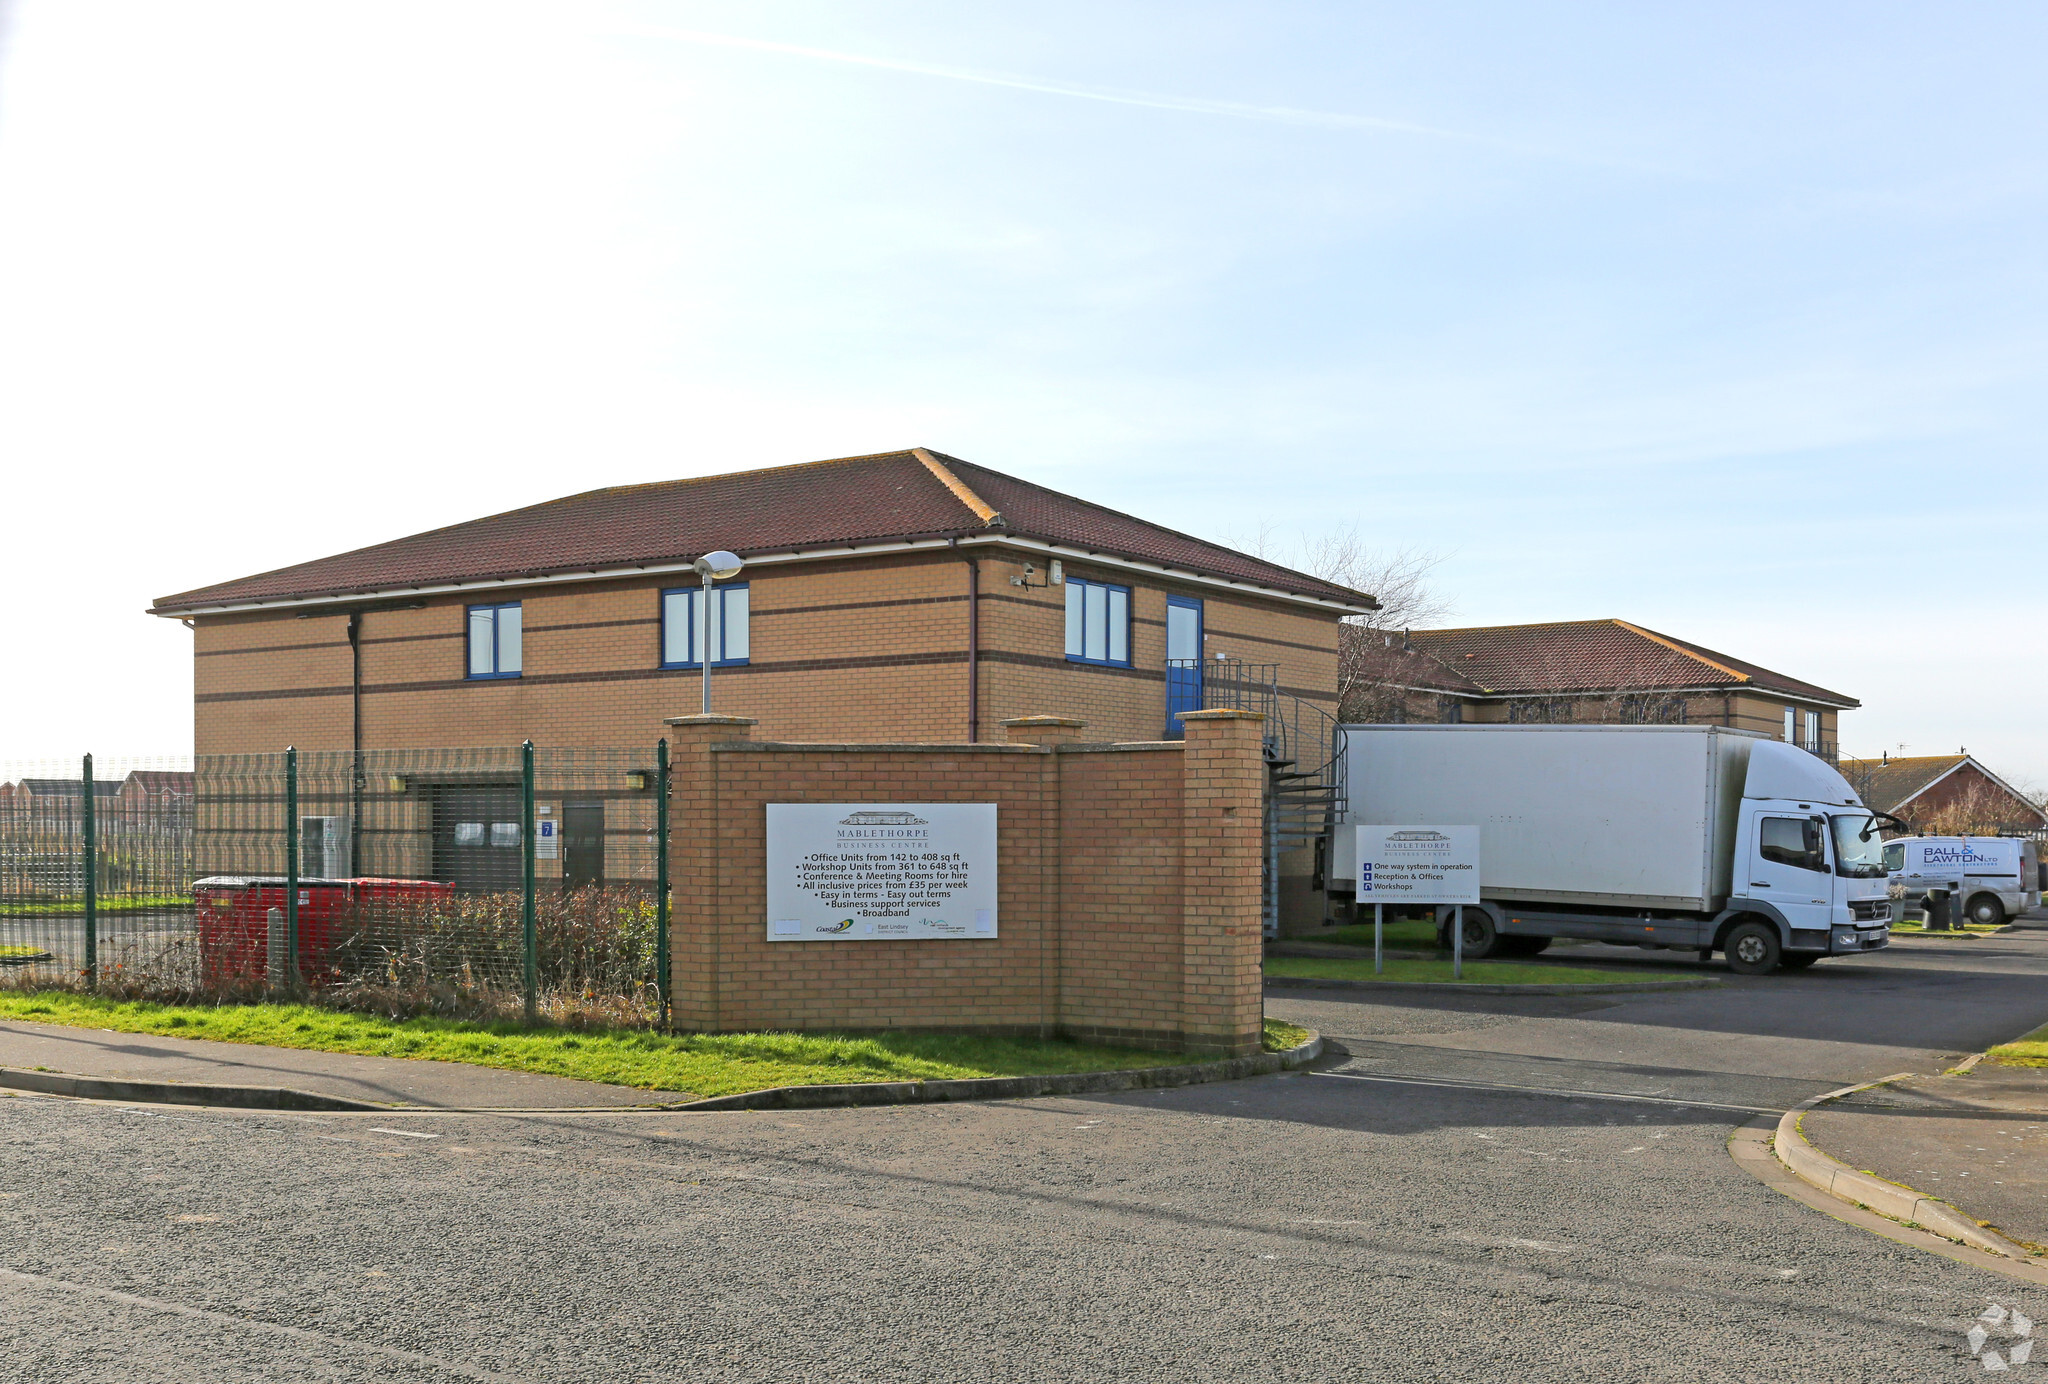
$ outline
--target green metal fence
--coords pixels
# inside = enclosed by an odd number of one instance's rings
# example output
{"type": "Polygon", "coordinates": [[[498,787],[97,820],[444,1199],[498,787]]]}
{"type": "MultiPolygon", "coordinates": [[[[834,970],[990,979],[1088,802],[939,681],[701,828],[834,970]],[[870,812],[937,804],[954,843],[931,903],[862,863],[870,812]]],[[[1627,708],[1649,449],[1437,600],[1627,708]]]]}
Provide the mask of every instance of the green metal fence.
{"type": "Polygon", "coordinates": [[[556,749],[537,747],[201,756],[188,767],[126,773],[114,793],[86,755],[75,766],[33,765],[0,784],[0,985],[82,987],[125,996],[226,1001],[276,997],[391,1013],[659,1026],[667,1023],[667,744],[640,749],[556,749]]]}

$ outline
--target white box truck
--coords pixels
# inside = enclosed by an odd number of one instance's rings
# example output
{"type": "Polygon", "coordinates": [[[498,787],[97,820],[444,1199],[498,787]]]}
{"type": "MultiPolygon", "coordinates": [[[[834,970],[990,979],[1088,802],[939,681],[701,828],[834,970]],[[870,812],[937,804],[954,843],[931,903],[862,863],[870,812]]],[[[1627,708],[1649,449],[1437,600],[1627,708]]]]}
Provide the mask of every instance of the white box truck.
{"type": "MultiPolygon", "coordinates": [[[[1877,826],[1888,819],[1862,806],[1850,785],[1829,763],[1793,745],[1750,732],[1702,726],[1434,725],[1347,725],[1348,822],[1375,825],[1475,824],[1481,831],[1481,904],[1464,908],[1464,955],[1531,955],[1559,936],[1726,955],[1731,968],[1748,975],[1806,966],[1823,957],[1885,948],[1889,942],[1889,888],[1877,826]]],[[[1356,893],[1356,833],[1339,828],[1331,838],[1326,882],[1333,894],[1356,893]]]]}
{"type": "Polygon", "coordinates": [[[1911,899],[1939,889],[1960,900],[1963,914],[1971,922],[1994,926],[2040,905],[2043,887],[2048,887],[2036,842],[2020,837],[1911,836],[1895,838],[1884,845],[1883,859],[1891,883],[1902,885],[1911,899]]]}

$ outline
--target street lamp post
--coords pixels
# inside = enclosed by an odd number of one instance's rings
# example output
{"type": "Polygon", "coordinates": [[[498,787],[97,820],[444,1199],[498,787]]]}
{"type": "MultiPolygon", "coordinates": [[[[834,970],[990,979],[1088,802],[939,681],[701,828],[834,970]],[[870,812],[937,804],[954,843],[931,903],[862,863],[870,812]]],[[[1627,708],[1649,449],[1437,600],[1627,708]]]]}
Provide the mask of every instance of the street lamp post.
{"type": "Polygon", "coordinates": [[[714,581],[729,579],[739,573],[744,565],[742,559],[730,551],[720,550],[700,556],[691,566],[702,578],[703,627],[700,653],[702,673],[702,710],[705,715],[711,714],[711,670],[717,646],[713,635],[720,632],[715,627],[713,617],[714,581]]]}

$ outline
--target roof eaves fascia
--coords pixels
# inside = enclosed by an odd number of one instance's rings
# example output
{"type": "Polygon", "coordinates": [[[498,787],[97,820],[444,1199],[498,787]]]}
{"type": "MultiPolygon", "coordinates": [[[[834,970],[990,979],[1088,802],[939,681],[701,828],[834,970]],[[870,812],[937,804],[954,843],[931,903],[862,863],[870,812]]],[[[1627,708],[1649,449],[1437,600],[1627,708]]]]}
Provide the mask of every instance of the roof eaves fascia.
{"type": "Polygon", "coordinates": [[[1616,684],[1612,686],[1544,689],[1489,690],[1489,695],[1504,699],[1546,697],[1577,697],[1623,695],[1729,694],[1737,692],[1765,693],[1780,700],[1807,703],[1843,710],[1860,708],[1860,702],[1832,700],[1811,695],[1763,688],[1756,685],[1732,686],[1725,684],[1701,684],[1645,687],[1616,684]]]}
{"type": "Polygon", "coordinates": [[[960,546],[983,545],[1011,546],[1066,559],[1072,559],[1226,589],[1270,599],[1352,614],[1367,614],[1378,606],[1365,606],[1272,587],[1246,580],[1218,576],[1168,564],[1050,541],[1013,532],[962,536],[960,546]]]}
{"type": "MultiPolygon", "coordinates": [[[[1144,561],[1021,537],[1015,534],[978,529],[881,543],[833,545],[780,552],[744,554],[748,566],[880,556],[893,553],[941,550],[957,544],[997,544],[1149,573],[1290,603],[1346,613],[1365,613],[1369,608],[1144,561]]],[[[693,571],[687,562],[639,564],[565,572],[526,574],[463,581],[389,586],[247,601],[150,607],[148,614],[171,619],[265,611],[320,609],[338,611],[363,601],[474,593],[520,587],[560,585],[693,571]]]]}
{"type": "MultiPolygon", "coordinates": [[[[203,605],[152,606],[145,613],[161,617],[182,619],[197,616],[312,607],[343,608],[363,600],[465,593],[522,587],[616,580],[636,576],[693,573],[692,565],[684,562],[647,563],[561,572],[523,574],[450,582],[371,587],[356,590],[203,605]]],[[[877,543],[832,545],[777,552],[743,554],[748,566],[865,557],[901,552],[943,550],[954,539],[979,534],[979,529],[959,533],[877,543]]]]}

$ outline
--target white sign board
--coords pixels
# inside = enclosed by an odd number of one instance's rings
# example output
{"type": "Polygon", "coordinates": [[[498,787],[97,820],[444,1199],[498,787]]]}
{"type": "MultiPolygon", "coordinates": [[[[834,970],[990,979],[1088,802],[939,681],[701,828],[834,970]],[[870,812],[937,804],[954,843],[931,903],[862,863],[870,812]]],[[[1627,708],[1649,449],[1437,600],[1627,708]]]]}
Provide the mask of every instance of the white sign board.
{"type": "Polygon", "coordinates": [[[771,942],[926,939],[994,939],[997,935],[997,805],[992,803],[800,804],[766,804],[767,940],[771,942]]]}
{"type": "Polygon", "coordinates": [[[535,824],[535,859],[555,859],[559,857],[559,822],[551,817],[537,817],[535,824]]]}
{"type": "Polygon", "coordinates": [[[1357,826],[1357,899],[1362,903],[1475,904],[1480,901],[1480,829],[1475,826],[1357,826]]]}

